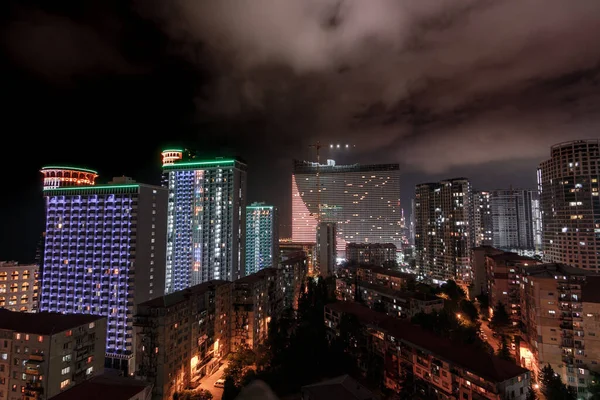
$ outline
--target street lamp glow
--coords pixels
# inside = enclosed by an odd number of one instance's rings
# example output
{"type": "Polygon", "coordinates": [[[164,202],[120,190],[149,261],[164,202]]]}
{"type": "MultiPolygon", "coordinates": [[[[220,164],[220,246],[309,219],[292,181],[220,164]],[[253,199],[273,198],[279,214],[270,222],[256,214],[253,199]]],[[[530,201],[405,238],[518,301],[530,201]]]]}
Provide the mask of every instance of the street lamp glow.
{"type": "Polygon", "coordinates": [[[461,319],[462,315],[459,313],[456,314],[456,315],[458,319],[461,319]]]}

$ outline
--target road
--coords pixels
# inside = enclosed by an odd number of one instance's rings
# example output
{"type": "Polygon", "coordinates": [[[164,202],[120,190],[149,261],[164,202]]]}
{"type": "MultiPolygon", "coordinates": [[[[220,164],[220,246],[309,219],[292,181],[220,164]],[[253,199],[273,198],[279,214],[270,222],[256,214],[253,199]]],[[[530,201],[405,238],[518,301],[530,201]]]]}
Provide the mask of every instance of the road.
{"type": "Polygon", "coordinates": [[[214,400],[221,400],[223,392],[223,388],[218,388],[214,386],[214,383],[223,376],[225,367],[226,368],[229,363],[225,360],[218,370],[213,374],[209,376],[203,377],[197,389],[203,389],[207,390],[211,392],[214,400]]]}
{"type": "Polygon", "coordinates": [[[493,331],[490,329],[487,321],[481,321],[481,330],[487,335],[487,339],[486,340],[492,347],[495,352],[499,349],[500,345],[500,341],[497,338],[493,337],[493,331]]]}

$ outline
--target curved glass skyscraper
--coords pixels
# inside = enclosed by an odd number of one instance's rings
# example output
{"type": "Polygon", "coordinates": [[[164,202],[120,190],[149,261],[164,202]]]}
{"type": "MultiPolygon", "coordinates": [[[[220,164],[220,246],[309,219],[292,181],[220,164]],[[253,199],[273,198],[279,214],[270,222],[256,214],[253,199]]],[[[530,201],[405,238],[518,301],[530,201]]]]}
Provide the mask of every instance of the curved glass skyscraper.
{"type": "Polygon", "coordinates": [[[325,165],[304,161],[295,160],[292,178],[292,242],[315,242],[318,212],[317,179],[317,171],[319,175],[320,197],[322,222],[336,222],[338,249],[344,249],[347,242],[366,243],[400,243],[402,239],[402,213],[400,205],[400,181],[398,164],[355,165],[337,165],[331,160],[325,165]]]}

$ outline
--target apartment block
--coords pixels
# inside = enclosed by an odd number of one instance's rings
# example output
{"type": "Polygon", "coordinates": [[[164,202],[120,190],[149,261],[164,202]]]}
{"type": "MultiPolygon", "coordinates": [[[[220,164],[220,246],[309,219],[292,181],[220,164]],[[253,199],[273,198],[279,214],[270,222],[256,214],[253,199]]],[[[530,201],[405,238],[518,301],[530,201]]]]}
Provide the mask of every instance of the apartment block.
{"type": "Polygon", "coordinates": [[[377,285],[390,288],[394,290],[402,290],[407,286],[409,282],[415,280],[415,275],[401,272],[377,266],[360,266],[356,267],[348,267],[340,272],[340,277],[351,277],[355,276],[358,280],[377,285]]]}
{"type": "Polygon", "coordinates": [[[36,312],[38,308],[39,282],[39,276],[38,266],[33,264],[29,265],[20,265],[16,262],[10,261],[8,262],[0,262],[0,308],[5,308],[12,311],[31,312],[36,312]]]}
{"type": "Polygon", "coordinates": [[[461,345],[436,336],[413,324],[382,314],[356,303],[348,302],[337,302],[325,306],[325,323],[331,338],[339,333],[339,325],[343,314],[353,314],[364,328],[363,338],[359,338],[358,342],[365,344],[366,357],[379,357],[384,368],[384,384],[392,390],[400,390],[402,371],[407,368],[413,373],[418,390],[426,395],[441,399],[479,399],[502,400],[507,399],[526,400],[531,372],[513,363],[467,345],[461,345]]]}
{"type": "Polygon", "coordinates": [[[435,311],[440,312],[444,306],[444,300],[436,296],[423,293],[399,291],[388,287],[361,281],[352,280],[347,278],[338,278],[336,281],[336,297],[342,301],[360,301],[369,308],[384,312],[388,315],[400,318],[411,318],[415,315],[421,312],[430,313],[435,311]]]}
{"type": "Polygon", "coordinates": [[[277,207],[260,203],[253,203],[246,207],[246,259],[245,274],[249,275],[267,267],[278,267],[279,263],[279,220],[277,207]]]}
{"type": "Polygon", "coordinates": [[[488,282],[486,264],[486,256],[490,255],[503,253],[503,251],[487,245],[483,245],[471,249],[471,256],[470,258],[471,268],[473,275],[473,285],[468,294],[473,297],[488,293],[488,282]]]}
{"type": "Polygon", "coordinates": [[[307,258],[306,253],[302,251],[300,251],[293,253],[287,252],[282,256],[281,263],[281,268],[283,276],[284,290],[284,309],[292,309],[297,310],[298,306],[298,302],[301,292],[302,283],[305,281],[308,269],[307,266],[307,258]]]}
{"type": "Polygon", "coordinates": [[[105,317],[79,314],[37,313],[23,313],[0,309],[0,398],[8,400],[47,400],[95,376],[104,373],[104,356],[107,324],[105,317]]]}
{"type": "Polygon", "coordinates": [[[279,246],[281,257],[281,259],[285,258],[289,253],[296,254],[300,251],[306,253],[307,269],[307,273],[311,275],[314,271],[314,267],[316,264],[316,242],[293,242],[289,239],[281,239],[279,242],[279,246]]]}
{"type": "Polygon", "coordinates": [[[487,291],[489,298],[490,307],[494,307],[499,302],[503,304],[511,319],[512,325],[516,330],[520,325],[521,320],[520,309],[521,305],[520,296],[520,286],[523,275],[523,268],[541,263],[541,261],[528,257],[521,256],[515,253],[507,252],[503,252],[498,254],[488,254],[485,258],[487,282],[487,291]]]}
{"type": "Polygon", "coordinates": [[[491,196],[489,191],[473,191],[473,205],[472,209],[473,215],[473,224],[472,231],[474,246],[491,246],[493,242],[493,223],[491,205],[491,196]]]}
{"type": "Polygon", "coordinates": [[[229,353],[229,321],[232,283],[224,281],[210,281],[142,303],[138,307],[134,322],[139,339],[137,350],[137,373],[138,377],[152,384],[152,400],[171,400],[176,392],[195,387],[203,376],[213,373],[218,368],[221,358],[229,353]]]}
{"type": "Polygon", "coordinates": [[[521,308],[522,320],[529,348],[521,361],[537,374],[545,364],[550,364],[566,384],[573,387],[581,396],[585,395],[591,379],[590,372],[600,372],[600,341],[596,339],[600,334],[599,328],[600,314],[600,277],[582,269],[560,264],[543,264],[526,268],[521,285],[521,308]]]}
{"type": "Polygon", "coordinates": [[[283,311],[284,299],[283,290],[284,284],[282,270],[273,268],[266,268],[256,273],[239,279],[233,283],[231,312],[231,351],[236,351],[242,346],[246,346],[251,349],[262,343],[268,336],[268,325],[272,318],[276,317],[283,311]]]}
{"type": "Polygon", "coordinates": [[[100,375],[86,381],[54,397],[53,400],[103,400],[107,399],[114,400],[150,400],[152,387],[148,384],[140,380],[112,375],[100,375]]]}
{"type": "Polygon", "coordinates": [[[397,247],[392,243],[348,243],[346,246],[346,261],[352,264],[365,264],[378,266],[391,265],[395,265],[396,259],[397,247]]]}

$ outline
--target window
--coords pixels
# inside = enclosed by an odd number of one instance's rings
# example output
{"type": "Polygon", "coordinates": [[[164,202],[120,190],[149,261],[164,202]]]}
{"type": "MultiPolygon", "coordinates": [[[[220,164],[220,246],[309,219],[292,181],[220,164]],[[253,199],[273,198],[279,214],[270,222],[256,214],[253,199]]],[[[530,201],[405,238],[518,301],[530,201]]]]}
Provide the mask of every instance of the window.
{"type": "Polygon", "coordinates": [[[16,392],[17,390],[17,385],[15,384],[13,384],[11,388],[11,391],[16,392]]]}
{"type": "Polygon", "coordinates": [[[91,363],[93,360],[93,356],[89,356],[87,359],[87,363],[91,363]]]}
{"type": "Polygon", "coordinates": [[[69,330],[65,332],[65,336],[68,337],[72,336],[73,332],[72,334],[72,330],[69,330]]]}
{"type": "Polygon", "coordinates": [[[0,353],[0,359],[5,360],[7,360],[8,356],[8,354],[6,353],[0,353]]]}
{"type": "Polygon", "coordinates": [[[39,335],[38,338],[38,342],[42,343],[43,341],[43,336],[39,335]]]}
{"type": "Polygon", "coordinates": [[[86,375],[91,375],[93,372],[93,367],[90,367],[86,369],[86,375]]]}
{"type": "Polygon", "coordinates": [[[91,322],[88,326],[89,329],[93,329],[95,327],[95,323],[93,322],[91,322]]]}
{"type": "Polygon", "coordinates": [[[67,362],[71,361],[72,357],[72,355],[70,354],[63,356],[62,359],[63,362],[67,362]]]}
{"type": "Polygon", "coordinates": [[[63,381],[62,381],[60,385],[60,388],[63,389],[69,385],[70,381],[71,380],[67,379],[63,381]]]}
{"type": "Polygon", "coordinates": [[[70,365],[69,367],[63,368],[61,371],[61,375],[64,375],[70,372],[70,365]]]}
{"type": "Polygon", "coordinates": [[[29,339],[29,334],[26,334],[25,336],[25,340],[28,341],[29,339]]]}
{"type": "Polygon", "coordinates": [[[18,332],[15,336],[16,340],[20,340],[21,338],[21,334],[19,333],[18,332]]]}

